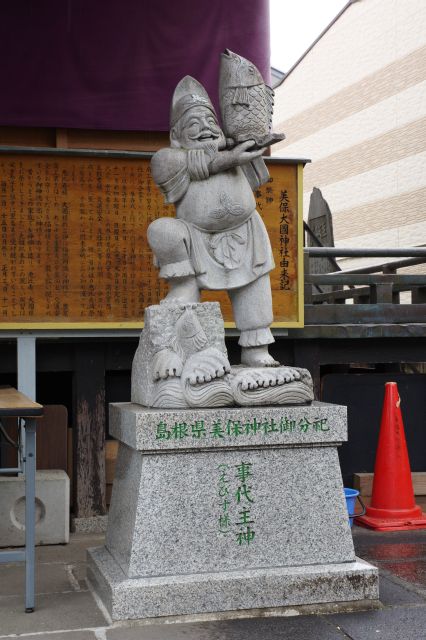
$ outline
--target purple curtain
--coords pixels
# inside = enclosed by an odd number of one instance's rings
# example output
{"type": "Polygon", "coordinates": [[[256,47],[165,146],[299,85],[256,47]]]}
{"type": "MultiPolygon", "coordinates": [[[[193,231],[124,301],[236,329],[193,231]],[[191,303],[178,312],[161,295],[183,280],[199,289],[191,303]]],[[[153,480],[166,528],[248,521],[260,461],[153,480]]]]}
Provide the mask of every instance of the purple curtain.
{"type": "Polygon", "coordinates": [[[254,62],[265,78],[269,80],[269,0],[35,0],[3,0],[0,4],[0,52],[2,63],[0,113],[0,125],[125,130],[167,130],[169,125],[169,106],[174,87],[184,75],[189,74],[202,82],[217,106],[219,54],[226,46],[254,62]]]}

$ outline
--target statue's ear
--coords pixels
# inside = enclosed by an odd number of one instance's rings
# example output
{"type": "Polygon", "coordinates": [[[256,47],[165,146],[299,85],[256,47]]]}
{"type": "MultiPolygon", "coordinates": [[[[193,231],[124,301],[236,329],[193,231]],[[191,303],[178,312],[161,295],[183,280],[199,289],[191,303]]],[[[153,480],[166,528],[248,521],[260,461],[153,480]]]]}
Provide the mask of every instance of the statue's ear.
{"type": "Polygon", "coordinates": [[[175,148],[179,148],[182,146],[181,145],[178,138],[178,133],[175,126],[170,131],[170,139],[171,147],[175,148]]]}

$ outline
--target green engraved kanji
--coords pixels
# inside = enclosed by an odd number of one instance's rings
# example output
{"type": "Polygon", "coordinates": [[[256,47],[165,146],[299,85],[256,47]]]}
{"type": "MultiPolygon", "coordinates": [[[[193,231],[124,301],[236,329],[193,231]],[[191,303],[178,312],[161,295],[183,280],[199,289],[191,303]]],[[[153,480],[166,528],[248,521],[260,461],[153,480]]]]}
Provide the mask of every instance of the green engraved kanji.
{"type": "Polygon", "coordinates": [[[226,470],[222,470],[221,473],[221,475],[219,481],[220,485],[226,484],[229,483],[229,479],[226,475],[226,470]]]}
{"type": "Polygon", "coordinates": [[[265,435],[275,432],[279,432],[279,429],[277,424],[274,419],[270,419],[272,420],[267,420],[262,423],[263,428],[265,435]]]}
{"type": "Polygon", "coordinates": [[[241,421],[238,421],[228,420],[227,425],[227,434],[230,436],[238,436],[243,434],[244,432],[244,427],[241,423],[241,421]]]}
{"type": "Polygon", "coordinates": [[[251,467],[252,467],[252,463],[248,463],[242,462],[238,465],[235,465],[237,470],[236,477],[243,483],[244,483],[246,479],[252,476],[251,467]]]}
{"type": "Polygon", "coordinates": [[[305,433],[309,430],[309,427],[313,424],[305,417],[299,420],[299,430],[305,433]]]}
{"type": "Polygon", "coordinates": [[[224,512],[227,512],[229,508],[230,502],[230,501],[225,498],[221,504],[220,506],[222,506],[224,512]]]}
{"type": "Polygon", "coordinates": [[[172,434],[173,438],[178,439],[182,439],[188,436],[188,431],[189,427],[188,427],[187,423],[181,423],[175,422],[174,426],[172,428],[172,434]]]}
{"type": "Polygon", "coordinates": [[[324,419],[318,419],[313,421],[312,426],[312,428],[316,431],[327,431],[331,430],[327,423],[327,418],[322,418],[324,419]]]}
{"type": "Polygon", "coordinates": [[[280,432],[283,433],[288,431],[289,432],[293,432],[296,428],[296,421],[294,420],[290,420],[286,417],[282,417],[280,421],[280,432]]]}
{"type": "Polygon", "coordinates": [[[211,435],[214,438],[223,438],[224,436],[224,430],[223,428],[220,420],[215,420],[217,421],[214,421],[212,426],[211,435]]]}
{"type": "Polygon", "coordinates": [[[251,494],[251,487],[249,487],[245,484],[242,484],[242,485],[238,487],[235,496],[236,494],[237,502],[240,503],[243,497],[245,499],[252,504],[254,501],[251,494]]]}
{"type": "Polygon", "coordinates": [[[252,520],[250,520],[250,508],[246,508],[239,512],[240,518],[239,522],[237,523],[240,525],[247,525],[252,524],[255,522],[252,520]]]}
{"type": "Polygon", "coordinates": [[[217,485],[218,503],[220,510],[217,514],[218,533],[222,535],[230,534],[235,535],[234,539],[240,546],[252,544],[255,534],[253,527],[255,520],[251,510],[251,504],[255,502],[252,493],[252,487],[247,484],[247,480],[253,480],[253,463],[243,461],[232,466],[224,463],[217,465],[218,479],[217,485]]]}
{"type": "Polygon", "coordinates": [[[252,422],[248,422],[244,425],[247,436],[248,435],[254,434],[255,436],[257,432],[262,430],[262,425],[255,417],[252,422]]]}
{"type": "Polygon", "coordinates": [[[225,534],[230,532],[231,523],[229,515],[227,513],[219,516],[219,529],[220,533],[225,534]]]}
{"type": "Polygon", "coordinates": [[[156,439],[160,440],[161,439],[166,440],[170,439],[171,435],[170,431],[168,430],[166,422],[160,421],[157,425],[156,439]]]}
{"type": "Polygon", "coordinates": [[[206,436],[206,431],[205,427],[204,420],[197,420],[192,426],[192,437],[195,438],[201,438],[206,436]]]}
{"type": "Polygon", "coordinates": [[[224,499],[218,504],[221,508],[218,519],[219,529],[219,533],[223,534],[227,534],[231,532],[231,522],[229,512],[230,500],[225,496],[229,496],[229,490],[228,485],[230,481],[228,476],[230,468],[228,464],[223,463],[218,465],[217,470],[219,471],[218,494],[221,499],[224,499]]]}
{"type": "Polygon", "coordinates": [[[248,545],[251,543],[255,536],[255,531],[253,530],[248,526],[246,530],[242,530],[236,534],[237,540],[239,545],[247,544],[248,545]]]}

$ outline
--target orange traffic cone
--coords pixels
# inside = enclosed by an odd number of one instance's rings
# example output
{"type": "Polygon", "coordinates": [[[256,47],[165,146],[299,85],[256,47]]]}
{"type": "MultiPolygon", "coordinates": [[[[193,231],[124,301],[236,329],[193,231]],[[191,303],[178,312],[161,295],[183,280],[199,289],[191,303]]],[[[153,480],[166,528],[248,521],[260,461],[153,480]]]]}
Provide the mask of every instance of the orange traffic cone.
{"type": "Polygon", "coordinates": [[[426,515],[415,502],[409,461],[400,406],[400,399],[396,382],[387,382],[385,386],[385,393],[380,430],[378,445],[376,456],[371,503],[366,510],[366,515],[356,518],[356,523],[363,526],[381,531],[390,531],[426,528],[426,515]]]}

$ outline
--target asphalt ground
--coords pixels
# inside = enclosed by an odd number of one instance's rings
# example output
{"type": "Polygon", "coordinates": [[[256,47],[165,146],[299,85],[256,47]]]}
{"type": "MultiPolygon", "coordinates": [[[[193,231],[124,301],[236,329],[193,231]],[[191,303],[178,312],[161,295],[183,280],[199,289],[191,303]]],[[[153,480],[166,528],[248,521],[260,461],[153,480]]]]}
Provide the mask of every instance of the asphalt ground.
{"type": "Polygon", "coordinates": [[[200,622],[193,618],[150,622],[123,622],[111,624],[98,606],[86,582],[86,547],[103,545],[103,536],[88,534],[73,534],[69,545],[42,546],[37,548],[36,609],[33,614],[25,614],[23,602],[24,584],[24,566],[18,563],[0,566],[0,639],[21,637],[29,640],[259,640],[426,640],[426,530],[382,533],[354,527],[353,534],[357,555],[378,566],[380,574],[380,608],[375,610],[288,617],[281,615],[259,617],[259,612],[252,612],[250,617],[235,619],[213,619],[219,616],[204,616],[200,622]]]}

